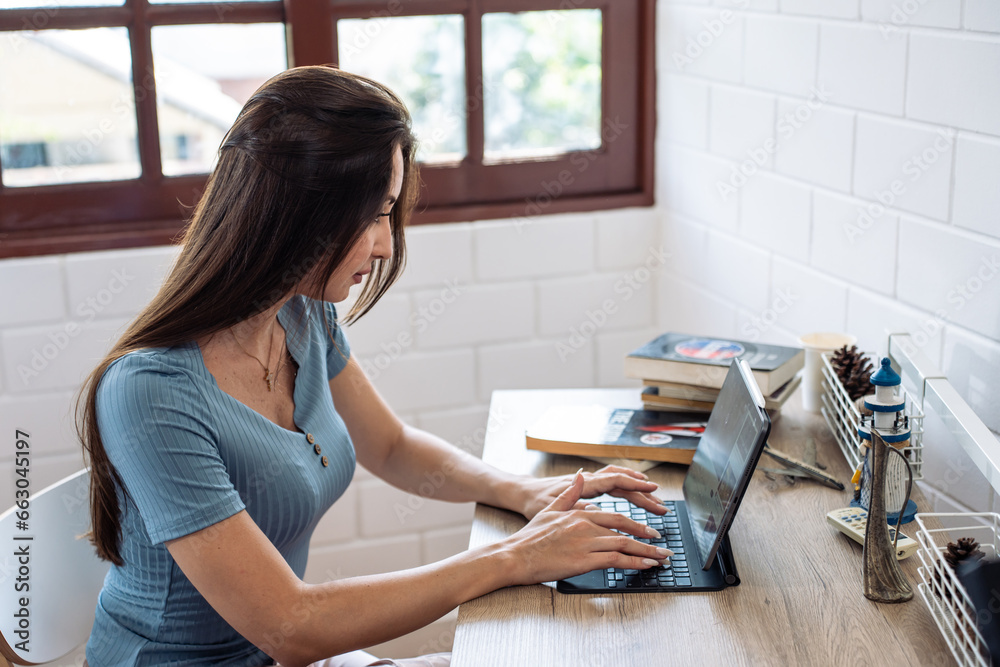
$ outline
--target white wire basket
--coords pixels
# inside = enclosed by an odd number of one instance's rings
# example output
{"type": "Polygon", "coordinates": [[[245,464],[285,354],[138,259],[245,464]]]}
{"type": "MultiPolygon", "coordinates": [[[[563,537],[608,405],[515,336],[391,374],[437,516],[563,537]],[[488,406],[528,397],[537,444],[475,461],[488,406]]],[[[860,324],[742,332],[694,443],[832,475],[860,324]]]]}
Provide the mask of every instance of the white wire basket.
{"type": "Polygon", "coordinates": [[[918,568],[921,580],[917,588],[958,664],[963,667],[989,667],[993,665],[983,637],[977,625],[977,615],[968,595],[953,569],[944,559],[943,555],[950,541],[956,541],[960,537],[971,537],[977,540],[986,558],[996,558],[998,551],[998,534],[1000,530],[1000,513],[916,513],[918,553],[921,564],[918,568]],[[928,523],[941,526],[929,528],[928,523]]]}
{"type": "MultiPolygon", "coordinates": [[[[860,467],[863,455],[860,447],[861,439],[857,432],[861,421],[861,414],[851,399],[832,366],[831,361],[833,352],[821,354],[823,381],[823,387],[821,412],[848,463],[855,470],[860,467]]],[[[923,479],[922,463],[923,441],[923,422],[924,412],[901,385],[898,389],[905,400],[904,415],[908,417],[911,436],[909,446],[900,450],[907,459],[912,470],[914,480],[923,479]]],[[[865,352],[866,357],[874,359],[874,355],[865,352]]]]}

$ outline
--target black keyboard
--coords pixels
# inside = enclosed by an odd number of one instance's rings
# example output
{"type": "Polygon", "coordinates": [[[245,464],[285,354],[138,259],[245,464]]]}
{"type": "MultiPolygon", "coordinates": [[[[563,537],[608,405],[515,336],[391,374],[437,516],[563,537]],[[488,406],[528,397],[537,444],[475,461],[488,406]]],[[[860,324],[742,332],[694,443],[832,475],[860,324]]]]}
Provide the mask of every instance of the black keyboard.
{"type": "Polygon", "coordinates": [[[624,500],[602,501],[596,503],[605,512],[616,512],[655,529],[661,534],[661,538],[634,538],[641,542],[669,549],[675,553],[670,558],[670,567],[659,566],[644,570],[608,568],[605,572],[605,580],[608,588],[682,588],[691,587],[692,583],[678,518],[673,501],[666,501],[665,505],[670,512],[662,516],[648,512],[624,500]]]}

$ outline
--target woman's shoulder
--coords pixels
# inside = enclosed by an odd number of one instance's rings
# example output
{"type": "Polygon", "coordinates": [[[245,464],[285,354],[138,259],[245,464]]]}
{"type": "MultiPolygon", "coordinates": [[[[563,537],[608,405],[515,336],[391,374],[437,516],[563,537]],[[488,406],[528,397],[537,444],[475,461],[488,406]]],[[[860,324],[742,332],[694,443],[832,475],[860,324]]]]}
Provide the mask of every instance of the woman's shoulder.
{"type": "Polygon", "coordinates": [[[186,387],[193,389],[196,377],[196,367],[192,362],[192,343],[168,348],[145,348],[128,352],[111,362],[103,374],[98,387],[98,398],[112,394],[131,393],[158,390],[168,387],[177,390],[186,387]]]}

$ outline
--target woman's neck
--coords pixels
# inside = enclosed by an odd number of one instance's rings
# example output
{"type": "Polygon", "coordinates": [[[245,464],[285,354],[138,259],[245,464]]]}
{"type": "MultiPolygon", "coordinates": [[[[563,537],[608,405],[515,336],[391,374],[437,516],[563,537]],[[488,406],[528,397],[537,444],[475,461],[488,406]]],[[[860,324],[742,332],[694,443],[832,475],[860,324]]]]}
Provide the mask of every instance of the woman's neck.
{"type": "Polygon", "coordinates": [[[212,338],[235,338],[238,344],[247,352],[261,359],[265,358],[270,350],[274,350],[278,342],[274,342],[275,332],[280,328],[276,326],[278,313],[292,295],[284,297],[267,309],[240,322],[225,330],[216,333],[212,338]]]}

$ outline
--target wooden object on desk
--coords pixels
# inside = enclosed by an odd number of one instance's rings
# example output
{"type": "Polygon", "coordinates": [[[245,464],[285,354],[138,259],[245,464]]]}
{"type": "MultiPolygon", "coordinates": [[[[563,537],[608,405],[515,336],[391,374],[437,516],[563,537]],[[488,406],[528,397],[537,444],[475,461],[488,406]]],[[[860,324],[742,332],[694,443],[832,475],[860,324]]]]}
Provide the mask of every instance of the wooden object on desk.
{"type": "MultiPolygon", "coordinates": [[[[700,593],[641,593],[568,596],[542,585],[507,588],[461,605],[452,658],[452,667],[558,667],[648,665],[951,665],[953,658],[925,606],[916,601],[893,605],[872,603],[862,595],[862,547],[827,525],[826,512],[849,505],[850,495],[800,478],[790,485],[781,477],[771,481],[760,471],[753,476],[730,535],[742,584],[723,591],[700,593]]],[[[534,475],[571,474],[581,466],[594,471],[599,465],[577,457],[549,455],[525,449],[524,429],[552,404],[639,405],[635,389],[497,391],[493,394],[483,460],[507,471],[534,475]]],[[[817,444],[817,457],[838,479],[849,480],[852,474],[821,417],[802,411],[799,397],[790,398],[768,441],[791,456],[801,456],[805,439],[811,435],[817,444]]],[[[501,539],[525,525],[523,517],[491,507],[477,505],[470,547],[501,539]]],[[[679,499],[686,466],[663,464],[647,472],[664,498],[679,499]]],[[[916,557],[901,563],[911,582],[919,582],[916,557]]],[[[914,499],[922,508],[926,503],[915,488],[914,499]]]]}

